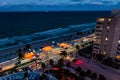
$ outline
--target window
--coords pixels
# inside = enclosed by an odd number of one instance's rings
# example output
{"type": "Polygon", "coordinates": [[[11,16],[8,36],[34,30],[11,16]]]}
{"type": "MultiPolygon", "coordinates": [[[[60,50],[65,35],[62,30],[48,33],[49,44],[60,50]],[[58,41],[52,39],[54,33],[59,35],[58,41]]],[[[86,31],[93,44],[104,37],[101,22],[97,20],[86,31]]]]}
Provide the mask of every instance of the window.
{"type": "Polygon", "coordinates": [[[101,26],[96,26],[96,28],[101,28],[101,26]]]}
{"type": "Polygon", "coordinates": [[[109,18],[108,21],[111,21],[111,18],[109,18]]]}
{"type": "Polygon", "coordinates": [[[107,25],[107,29],[110,29],[109,25],[108,27],[107,25]]]}
{"type": "Polygon", "coordinates": [[[96,32],[101,32],[101,30],[96,30],[96,32]]]}
{"type": "Polygon", "coordinates": [[[104,18],[100,18],[97,20],[103,22],[105,19],[104,18]]]}
{"type": "Polygon", "coordinates": [[[99,47],[94,46],[95,49],[99,49],[99,47]]]}
{"type": "Polygon", "coordinates": [[[103,53],[104,54],[106,54],[105,50],[103,53]]]}
{"type": "Polygon", "coordinates": [[[108,39],[109,38],[105,38],[106,42],[108,39]]]}
{"type": "Polygon", "coordinates": [[[97,24],[101,25],[103,23],[101,22],[97,22],[97,24]]]}
{"type": "Polygon", "coordinates": [[[120,43],[120,40],[118,40],[118,43],[120,43]]]}
{"type": "Polygon", "coordinates": [[[119,50],[118,52],[117,50],[117,54],[120,54],[119,50]]]}
{"type": "Polygon", "coordinates": [[[109,36],[107,35],[106,35],[107,37],[109,36]]]}
{"type": "Polygon", "coordinates": [[[104,47],[105,45],[105,49],[107,45],[105,43],[104,47]]]}
{"type": "Polygon", "coordinates": [[[109,32],[107,29],[107,34],[109,32]]]}

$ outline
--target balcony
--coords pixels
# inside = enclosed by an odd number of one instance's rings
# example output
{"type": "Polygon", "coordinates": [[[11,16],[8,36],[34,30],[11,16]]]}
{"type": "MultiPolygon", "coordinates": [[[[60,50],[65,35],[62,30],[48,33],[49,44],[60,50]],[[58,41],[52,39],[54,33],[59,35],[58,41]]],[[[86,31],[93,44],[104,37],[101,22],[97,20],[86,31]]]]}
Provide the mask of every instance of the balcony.
{"type": "Polygon", "coordinates": [[[100,28],[102,27],[97,25],[96,28],[100,28]]]}
{"type": "Polygon", "coordinates": [[[92,48],[96,49],[100,49],[100,47],[99,46],[95,46],[92,48]]]}
{"type": "Polygon", "coordinates": [[[100,25],[104,24],[101,22],[97,22],[97,26],[100,25]]]}

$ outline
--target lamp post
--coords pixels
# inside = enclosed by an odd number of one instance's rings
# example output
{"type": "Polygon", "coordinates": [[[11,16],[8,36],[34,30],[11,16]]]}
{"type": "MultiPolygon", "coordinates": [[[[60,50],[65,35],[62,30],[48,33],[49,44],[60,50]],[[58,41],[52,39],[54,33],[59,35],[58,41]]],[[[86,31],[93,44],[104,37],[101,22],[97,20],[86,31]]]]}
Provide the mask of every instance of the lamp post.
{"type": "Polygon", "coordinates": [[[56,46],[55,45],[55,41],[52,41],[52,47],[56,46]]]}
{"type": "Polygon", "coordinates": [[[36,61],[35,59],[36,67],[36,71],[37,69],[37,61],[39,56],[37,54],[36,57],[36,61]]]}

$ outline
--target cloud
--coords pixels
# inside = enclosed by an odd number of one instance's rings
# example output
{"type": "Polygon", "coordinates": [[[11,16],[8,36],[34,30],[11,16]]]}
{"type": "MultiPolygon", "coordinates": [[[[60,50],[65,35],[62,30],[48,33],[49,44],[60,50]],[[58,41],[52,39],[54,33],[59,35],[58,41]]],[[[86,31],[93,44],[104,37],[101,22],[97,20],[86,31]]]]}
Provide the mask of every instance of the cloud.
{"type": "Polygon", "coordinates": [[[103,5],[105,3],[101,2],[91,2],[91,4],[99,5],[103,5]]]}
{"type": "Polygon", "coordinates": [[[77,2],[81,2],[83,4],[93,4],[100,5],[104,4],[109,5],[117,5],[115,4],[120,3],[120,0],[72,0],[70,1],[77,2]]]}
{"type": "Polygon", "coordinates": [[[0,6],[4,6],[8,4],[7,2],[0,2],[0,6]]]}
{"type": "Polygon", "coordinates": [[[119,3],[120,1],[120,0],[0,0],[0,1],[4,1],[2,2],[0,2],[0,6],[3,6],[8,4],[8,3],[12,5],[14,5],[18,4],[16,5],[21,4],[27,4],[40,5],[61,5],[59,6],[64,5],[73,5],[86,4],[100,5],[115,5],[119,3]]]}

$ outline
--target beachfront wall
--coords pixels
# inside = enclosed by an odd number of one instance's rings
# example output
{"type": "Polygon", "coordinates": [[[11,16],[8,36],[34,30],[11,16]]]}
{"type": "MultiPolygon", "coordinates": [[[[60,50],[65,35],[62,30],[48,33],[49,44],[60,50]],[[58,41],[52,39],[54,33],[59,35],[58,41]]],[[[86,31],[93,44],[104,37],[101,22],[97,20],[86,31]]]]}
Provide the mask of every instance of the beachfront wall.
{"type": "Polygon", "coordinates": [[[0,73],[3,69],[4,70],[14,67],[16,62],[18,61],[18,57],[16,53],[6,53],[8,52],[4,53],[1,52],[0,55],[0,73]]]}
{"type": "Polygon", "coordinates": [[[11,60],[5,61],[1,63],[0,64],[0,72],[4,71],[5,70],[11,69],[11,68],[15,67],[15,65],[18,61],[18,57],[12,59],[11,60]]]}

